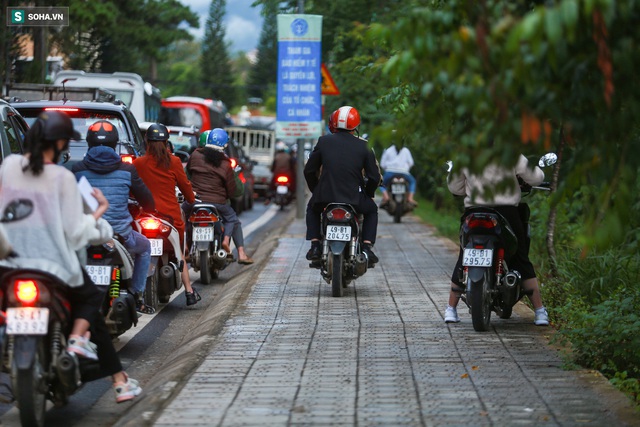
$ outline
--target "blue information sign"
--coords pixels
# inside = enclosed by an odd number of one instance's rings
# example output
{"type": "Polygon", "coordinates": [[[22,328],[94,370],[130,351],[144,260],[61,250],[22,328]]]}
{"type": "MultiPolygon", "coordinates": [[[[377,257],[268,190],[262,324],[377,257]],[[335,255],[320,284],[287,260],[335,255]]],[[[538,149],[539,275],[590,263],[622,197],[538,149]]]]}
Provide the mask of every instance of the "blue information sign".
{"type": "Polygon", "coordinates": [[[321,32],[322,16],[316,15],[278,15],[278,49],[277,112],[276,133],[277,137],[316,138],[321,135],[322,112],[321,93],[321,32]]]}

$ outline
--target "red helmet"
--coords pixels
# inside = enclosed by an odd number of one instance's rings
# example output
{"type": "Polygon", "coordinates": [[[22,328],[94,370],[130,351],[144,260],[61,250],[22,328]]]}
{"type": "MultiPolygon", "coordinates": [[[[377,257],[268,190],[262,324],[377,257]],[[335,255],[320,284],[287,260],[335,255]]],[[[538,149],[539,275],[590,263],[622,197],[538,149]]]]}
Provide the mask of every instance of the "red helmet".
{"type": "Polygon", "coordinates": [[[335,110],[331,115],[330,117],[329,124],[329,131],[332,133],[336,133],[337,131],[338,111],[339,110],[335,110]]]}
{"type": "Polygon", "coordinates": [[[337,129],[344,129],[350,131],[354,130],[359,126],[360,122],[360,116],[358,111],[354,108],[350,106],[342,106],[337,111],[332,114],[332,120],[334,114],[336,114],[336,118],[334,127],[337,129]]]}

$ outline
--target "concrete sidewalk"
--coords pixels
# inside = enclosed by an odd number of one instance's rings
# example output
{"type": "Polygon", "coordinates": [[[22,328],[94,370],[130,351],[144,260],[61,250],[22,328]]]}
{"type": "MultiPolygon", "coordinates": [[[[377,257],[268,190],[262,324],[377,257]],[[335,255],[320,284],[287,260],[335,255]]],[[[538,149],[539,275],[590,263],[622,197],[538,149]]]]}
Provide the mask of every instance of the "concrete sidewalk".
{"type": "Polygon", "coordinates": [[[304,256],[308,248],[301,219],[293,221],[282,234],[262,243],[255,258],[265,261],[227,285],[217,305],[202,317],[201,328],[184,339],[189,343],[181,354],[168,355],[166,374],[147,385],[141,399],[131,407],[117,425],[194,426],[335,425],[354,426],[489,426],[528,425],[571,426],[640,425],[625,397],[613,389],[601,375],[588,371],[564,371],[558,352],[547,344],[553,329],[533,326],[533,312],[520,303],[509,321],[492,316],[493,331],[483,333],[474,332],[468,311],[460,304],[461,324],[445,324],[442,317],[448,296],[449,276],[458,250],[453,242],[433,236],[431,228],[410,215],[397,225],[382,211],[375,250],[382,262],[347,287],[344,298],[333,298],[318,269],[310,269],[304,256]]]}

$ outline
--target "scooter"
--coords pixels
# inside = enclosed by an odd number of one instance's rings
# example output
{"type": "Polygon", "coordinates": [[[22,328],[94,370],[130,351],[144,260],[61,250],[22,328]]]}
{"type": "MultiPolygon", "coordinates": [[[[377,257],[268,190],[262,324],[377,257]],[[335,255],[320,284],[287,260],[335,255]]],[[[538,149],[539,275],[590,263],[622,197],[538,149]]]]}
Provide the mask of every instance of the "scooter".
{"type": "Polygon", "coordinates": [[[384,208],[394,219],[394,223],[400,223],[402,216],[410,212],[414,209],[414,205],[408,202],[409,183],[403,175],[398,174],[393,176],[390,180],[390,191],[391,195],[388,203],[384,208]]]}
{"type": "Polygon", "coordinates": [[[209,203],[197,202],[191,209],[191,213],[189,217],[189,224],[191,231],[191,245],[190,254],[192,266],[196,272],[200,270],[200,282],[204,284],[209,284],[212,279],[217,279],[219,275],[219,271],[223,270],[230,262],[227,256],[227,253],[222,247],[224,227],[221,221],[221,217],[215,205],[209,203]]]}
{"type": "MultiPolygon", "coordinates": [[[[20,418],[22,426],[35,426],[40,427],[45,425],[46,400],[51,400],[57,407],[66,404],[70,396],[78,390],[84,382],[102,377],[98,361],[78,358],[75,354],[66,352],[68,334],[72,326],[71,307],[66,295],[67,286],[55,276],[42,270],[23,268],[19,262],[20,257],[15,257],[17,267],[5,273],[0,284],[1,293],[0,334],[1,362],[2,370],[9,374],[12,392],[20,411],[20,418]]],[[[34,205],[29,199],[19,199],[9,204],[3,215],[1,222],[18,221],[30,216],[34,205]]],[[[38,260],[40,268],[46,266],[46,260],[38,260]]],[[[50,271],[55,271],[52,264],[50,271]]]]}
{"type": "Polygon", "coordinates": [[[95,284],[102,289],[105,297],[101,310],[110,333],[114,338],[121,335],[132,327],[137,325],[138,319],[134,295],[129,291],[133,272],[134,262],[130,254],[120,240],[120,236],[116,235],[112,240],[101,245],[90,246],[87,250],[87,263],[85,269],[95,284]]]}
{"type": "Polygon", "coordinates": [[[320,268],[322,276],[327,283],[331,284],[333,297],[343,297],[343,289],[353,280],[365,274],[368,267],[368,257],[362,250],[361,231],[361,217],[350,204],[332,203],[326,206],[322,214],[322,257],[320,261],[312,262],[309,267],[320,268]]]}
{"type": "Polygon", "coordinates": [[[294,194],[291,187],[291,181],[289,176],[285,174],[279,174],[274,178],[275,182],[275,195],[274,200],[275,204],[279,206],[281,210],[290,203],[292,199],[294,194]]]}

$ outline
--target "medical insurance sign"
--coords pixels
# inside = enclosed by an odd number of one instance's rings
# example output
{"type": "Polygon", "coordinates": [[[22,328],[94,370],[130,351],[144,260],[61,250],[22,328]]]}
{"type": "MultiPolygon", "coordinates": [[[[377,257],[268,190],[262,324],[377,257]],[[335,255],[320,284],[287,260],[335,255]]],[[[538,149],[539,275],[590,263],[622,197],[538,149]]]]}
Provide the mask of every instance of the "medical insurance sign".
{"type": "Polygon", "coordinates": [[[322,116],[321,93],[322,80],[320,68],[321,64],[321,49],[322,15],[303,15],[291,14],[289,15],[278,15],[278,64],[276,137],[317,138],[322,134],[322,116]]]}

